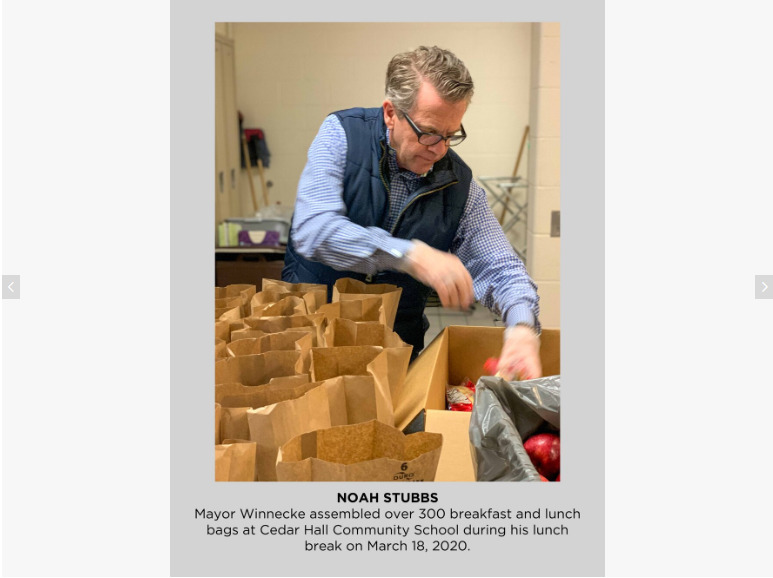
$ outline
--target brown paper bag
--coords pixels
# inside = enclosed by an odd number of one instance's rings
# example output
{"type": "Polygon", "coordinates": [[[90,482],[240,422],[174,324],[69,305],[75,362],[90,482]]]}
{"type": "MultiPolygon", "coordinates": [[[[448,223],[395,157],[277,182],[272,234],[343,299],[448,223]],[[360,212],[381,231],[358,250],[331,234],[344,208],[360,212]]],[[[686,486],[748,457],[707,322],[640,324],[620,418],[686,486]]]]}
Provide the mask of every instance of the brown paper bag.
{"type": "Polygon", "coordinates": [[[370,375],[362,376],[340,376],[321,382],[311,382],[309,389],[302,397],[246,411],[251,440],[257,443],[258,480],[263,481],[276,480],[276,458],[279,447],[297,435],[318,429],[369,421],[375,419],[392,426],[394,419],[389,390],[370,375]]]}
{"type": "Polygon", "coordinates": [[[368,297],[362,299],[329,303],[320,307],[316,312],[324,315],[329,322],[336,318],[342,318],[360,322],[369,321],[381,323],[386,325],[386,318],[382,301],[380,297],[368,297]]]}
{"type": "Polygon", "coordinates": [[[249,425],[247,417],[247,412],[251,407],[221,407],[220,426],[220,439],[250,439],[249,429],[249,425]]]}
{"type": "Polygon", "coordinates": [[[311,381],[321,381],[341,375],[367,375],[367,365],[382,351],[382,347],[370,346],[345,346],[347,347],[311,348],[311,381]]]}
{"type": "Polygon", "coordinates": [[[245,325],[245,328],[240,329],[236,330],[230,332],[230,337],[229,342],[233,342],[238,340],[247,339],[254,339],[259,338],[267,334],[264,332],[259,330],[253,329],[245,325]]]}
{"type": "Polygon", "coordinates": [[[302,292],[301,296],[306,304],[308,313],[311,314],[316,313],[319,309],[327,303],[327,290],[314,290],[310,291],[302,292]]]}
{"type": "Polygon", "coordinates": [[[390,394],[390,400],[394,406],[401,398],[403,391],[409,366],[412,347],[408,347],[386,348],[369,363],[367,367],[367,372],[383,387],[389,390],[390,394]]]}
{"type": "MultiPolygon", "coordinates": [[[[308,383],[308,376],[293,376],[273,379],[269,384],[260,386],[246,386],[239,384],[223,384],[215,386],[216,394],[216,402],[220,407],[220,426],[219,433],[220,439],[250,439],[250,430],[248,412],[254,407],[260,407],[298,398],[313,388],[320,387],[320,383],[308,383]],[[306,378],[305,383],[301,378],[306,378]]],[[[254,480],[258,480],[258,473],[256,468],[254,480]]]]}
{"type": "Polygon", "coordinates": [[[249,386],[238,383],[227,383],[215,385],[215,401],[223,406],[232,408],[245,407],[255,408],[285,400],[299,397],[311,388],[308,375],[299,375],[273,378],[266,384],[254,386],[249,386]]]}
{"type": "Polygon", "coordinates": [[[215,321],[227,321],[231,322],[236,321],[242,319],[242,312],[240,306],[237,306],[228,308],[230,307],[215,308],[215,321]]]}
{"type": "MultiPolygon", "coordinates": [[[[308,330],[313,332],[313,347],[316,347],[323,342],[323,334],[326,327],[327,321],[326,317],[320,313],[315,314],[288,316],[264,317],[252,317],[244,319],[244,323],[249,329],[262,331],[265,333],[275,333],[282,332],[289,329],[300,329],[309,328],[308,330]]],[[[232,340],[236,339],[235,332],[232,332],[232,340]]],[[[243,334],[238,332],[240,336],[243,334]]]]}
{"type": "Polygon", "coordinates": [[[215,403],[215,444],[219,446],[221,439],[220,433],[221,425],[222,406],[219,403],[215,403]]]}
{"type": "MultiPolygon", "coordinates": [[[[238,297],[226,297],[228,298],[215,299],[215,309],[230,309],[236,307],[242,308],[242,300],[238,297]]],[[[240,317],[243,316],[243,312],[244,311],[240,310],[240,317]]]]}
{"type": "Polygon", "coordinates": [[[359,322],[343,318],[338,318],[329,320],[324,336],[325,347],[372,345],[384,347],[412,347],[401,340],[398,334],[382,323],[370,321],[359,322]]]}
{"type": "Polygon", "coordinates": [[[368,297],[380,297],[384,310],[384,323],[388,326],[390,330],[394,328],[394,322],[403,288],[390,284],[369,284],[350,278],[343,278],[336,281],[333,290],[332,302],[344,301],[360,299],[368,297]]]}
{"type": "Polygon", "coordinates": [[[232,356],[228,349],[228,346],[225,340],[216,337],[215,342],[215,360],[227,358],[232,356]]]}
{"type": "Polygon", "coordinates": [[[294,297],[302,299],[306,305],[306,312],[311,313],[315,313],[320,306],[326,304],[327,300],[327,290],[323,289],[304,291],[289,291],[283,287],[274,286],[260,292],[253,296],[251,303],[253,308],[269,304],[275,303],[287,297],[294,297]]]}
{"type": "Polygon", "coordinates": [[[225,319],[223,320],[216,320],[215,325],[215,337],[222,339],[229,343],[232,339],[232,335],[236,332],[245,328],[244,319],[233,320],[225,319]]]}
{"type": "Polygon", "coordinates": [[[299,351],[270,351],[266,353],[221,359],[215,362],[215,384],[230,383],[240,383],[246,385],[260,385],[267,384],[271,378],[294,375],[302,373],[303,360],[299,351]]]}
{"type": "Polygon", "coordinates": [[[221,339],[226,342],[230,341],[230,322],[226,320],[221,321],[215,321],[215,339],[221,339]]]}
{"type": "Polygon", "coordinates": [[[352,375],[333,377],[322,382],[323,387],[327,390],[330,410],[330,426],[346,425],[370,421],[375,419],[389,425],[394,425],[394,415],[390,392],[385,383],[378,381],[371,375],[356,376],[352,375]]]}
{"type": "Polygon", "coordinates": [[[245,284],[233,284],[223,287],[215,287],[215,299],[231,298],[236,297],[240,298],[242,311],[242,317],[247,317],[250,313],[250,301],[252,297],[256,292],[257,288],[255,285],[245,284]]]}
{"type": "Polygon", "coordinates": [[[288,296],[299,296],[280,287],[273,287],[258,292],[251,298],[251,303],[252,307],[275,303],[288,296]]]}
{"type": "Polygon", "coordinates": [[[247,440],[226,439],[224,443],[215,446],[215,481],[255,481],[255,443],[247,440]]]}
{"type": "Polygon", "coordinates": [[[313,341],[312,334],[307,331],[288,330],[283,332],[264,335],[258,338],[250,338],[233,341],[226,347],[228,355],[236,357],[244,355],[263,353],[270,351],[297,351],[301,353],[302,362],[301,373],[308,373],[310,369],[310,352],[313,341]]]}
{"type": "Polygon", "coordinates": [[[260,305],[253,304],[251,317],[254,318],[284,316],[305,315],[308,313],[306,303],[301,297],[287,296],[276,302],[260,305]]]}
{"type": "Polygon", "coordinates": [[[311,357],[312,361],[310,373],[312,381],[323,381],[341,375],[372,375],[381,387],[390,392],[390,401],[393,405],[395,400],[399,400],[405,383],[412,347],[384,348],[373,346],[343,346],[330,348],[312,348],[311,357]]]}
{"type": "Polygon", "coordinates": [[[274,288],[281,288],[291,292],[305,292],[322,290],[327,292],[327,287],[325,284],[303,283],[290,283],[278,280],[264,278],[262,281],[262,290],[268,290],[274,288]]]}
{"type": "Polygon", "coordinates": [[[276,481],[276,460],[279,447],[285,442],[302,433],[318,429],[330,427],[331,421],[327,390],[318,383],[314,383],[314,387],[299,398],[276,403],[263,407],[247,410],[246,414],[249,426],[250,439],[256,442],[256,456],[257,480],[262,481],[276,481]]]}
{"type": "Polygon", "coordinates": [[[442,447],[442,435],[424,432],[406,435],[395,428],[374,420],[366,423],[334,427],[302,434],[281,446],[277,458],[276,470],[278,481],[433,481],[442,447]]]}

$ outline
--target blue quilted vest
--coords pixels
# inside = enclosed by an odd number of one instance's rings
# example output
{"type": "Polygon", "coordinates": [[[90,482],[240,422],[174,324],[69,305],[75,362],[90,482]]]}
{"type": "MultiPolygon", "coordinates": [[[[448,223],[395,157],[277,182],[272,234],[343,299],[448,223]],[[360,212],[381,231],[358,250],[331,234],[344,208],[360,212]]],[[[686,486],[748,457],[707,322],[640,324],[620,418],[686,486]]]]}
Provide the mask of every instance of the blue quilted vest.
{"type": "MultiPolygon", "coordinates": [[[[382,108],[354,108],[336,113],[347,136],[347,153],[343,194],[348,218],[353,222],[364,227],[383,227],[388,215],[388,199],[389,175],[385,126],[382,108]]],[[[456,233],[468,196],[472,172],[456,153],[449,149],[444,158],[437,162],[420,187],[410,196],[390,232],[392,236],[405,239],[418,239],[439,250],[449,250],[456,233]]],[[[282,279],[287,282],[322,283],[328,285],[328,301],[332,298],[332,287],[339,278],[348,277],[369,283],[389,283],[403,288],[394,328],[403,341],[412,345],[414,357],[423,349],[426,319],[423,313],[431,289],[406,274],[393,271],[382,271],[375,275],[367,275],[346,271],[339,271],[319,262],[313,262],[301,256],[295,249],[290,235],[287,247],[282,279]]]]}

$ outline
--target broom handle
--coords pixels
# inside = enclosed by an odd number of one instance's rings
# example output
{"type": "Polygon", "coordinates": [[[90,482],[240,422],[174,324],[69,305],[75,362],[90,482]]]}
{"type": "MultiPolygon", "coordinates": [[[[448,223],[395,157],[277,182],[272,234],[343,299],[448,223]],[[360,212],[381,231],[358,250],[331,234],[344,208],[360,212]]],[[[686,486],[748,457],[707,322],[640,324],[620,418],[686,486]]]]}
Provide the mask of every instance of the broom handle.
{"type": "Polygon", "coordinates": [[[263,193],[263,197],[266,208],[268,208],[269,203],[268,198],[268,189],[265,178],[264,171],[263,163],[261,158],[258,158],[257,161],[258,170],[261,181],[262,189],[263,193]]]}
{"type": "Polygon", "coordinates": [[[242,147],[249,178],[249,182],[253,204],[256,213],[259,209],[257,201],[254,183],[253,179],[252,168],[249,152],[245,135],[242,132],[242,147]]]}

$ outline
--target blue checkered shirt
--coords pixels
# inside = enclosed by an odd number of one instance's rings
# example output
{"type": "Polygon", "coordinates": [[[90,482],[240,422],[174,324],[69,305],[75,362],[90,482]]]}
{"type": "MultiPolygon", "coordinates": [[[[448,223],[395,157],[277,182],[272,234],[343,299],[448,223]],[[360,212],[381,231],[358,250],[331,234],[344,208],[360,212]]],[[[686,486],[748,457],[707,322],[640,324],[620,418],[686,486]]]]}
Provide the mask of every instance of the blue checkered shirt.
{"type": "MultiPolygon", "coordinates": [[[[322,262],[335,269],[373,275],[384,270],[399,270],[398,262],[411,247],[411,241],[393,237],[387,232],[395,222],[409,195],[421,184],[423,176],[398,168],[395,151],[390,148],[389,167],[390,188],[389,211],[382,227],[362,227],[349,220],[343,198],[343,182],[347,149],[346,135],[337,117],[331,114],[324,121],[309,150],[307,163],[300,178],[293,220],[292,238],[297,252],[310,260],[322,262]]],[[[450,251],[460,259],[472,277],[475,297],[479,302],[501,317],[507,327],[522,322],[539,328],[539,310],[537,288],[510,244],[489,207],[484,189],[472,178],[466,206],[450,251]]]]}

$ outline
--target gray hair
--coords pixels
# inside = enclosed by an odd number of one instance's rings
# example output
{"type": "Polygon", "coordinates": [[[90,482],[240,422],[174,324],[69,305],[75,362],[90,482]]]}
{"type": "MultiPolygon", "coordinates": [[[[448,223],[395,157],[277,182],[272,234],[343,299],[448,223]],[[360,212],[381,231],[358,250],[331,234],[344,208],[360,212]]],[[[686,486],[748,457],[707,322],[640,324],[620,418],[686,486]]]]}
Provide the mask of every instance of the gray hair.
{"type": "Polygon", "coordinates": [[[385,96],[400,112],[409,112],[413,109],[422,81],[426,80],[435,88],[443,100],[453,103],[464,101],[469,104],[473,95],[474,87],[471,75],[462,61],[452,53],[436,46],[431,47],[421,46],[414,50],[398,54],[392,58],[388,66],[386,76],[385,96]]]}

